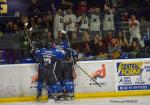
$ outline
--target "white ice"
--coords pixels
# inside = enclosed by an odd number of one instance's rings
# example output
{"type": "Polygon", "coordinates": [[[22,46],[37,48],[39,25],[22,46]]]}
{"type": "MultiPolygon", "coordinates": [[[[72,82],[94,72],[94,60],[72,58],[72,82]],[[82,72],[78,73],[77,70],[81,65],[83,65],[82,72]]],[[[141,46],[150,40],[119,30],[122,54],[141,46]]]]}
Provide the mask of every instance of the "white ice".
{"type": "Polygon", "coordinates": [[[1,105],[150,105],[150,96],[142,96],[137,97],[126,97],[116,98],[118,97],[112,98],[106,98],[90,99],[75,100],[73,101],[64,101],[57,103],[56,104],[53,100],[49,100],[46,102],[31,102],[15,103],[7,103],[3,104],[5,103],[0,104],[1,105]]]}

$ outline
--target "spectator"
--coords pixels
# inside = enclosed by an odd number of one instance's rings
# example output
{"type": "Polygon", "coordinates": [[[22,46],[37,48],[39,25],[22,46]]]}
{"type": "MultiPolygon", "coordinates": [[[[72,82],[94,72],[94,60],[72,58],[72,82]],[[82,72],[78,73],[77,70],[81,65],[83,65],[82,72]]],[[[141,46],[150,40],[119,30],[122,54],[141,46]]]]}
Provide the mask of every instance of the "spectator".
{"type": "Polygon", "coordinates": [[[136,58],[136,57],[140,50],[140,48],[137,42],[133,40],[131,46],[130,45],[130,50],[129,54],[130,58],[136,58]]]}
{"type": "Polygon", "coordinates": [[[99,34],[96,34],[94,40],[94,42],[95,46],[98,42],[98,41],[102,41],[102,36],[101,38],[99,34]]]}
{"type": "Polygon", "coordinates": [[[96,34],[100,34],[101,36],[100,26],[101,22],[100,21],[100,8],[99,7],[95,7],[92,12],[90,18],[90,39],[94,40],[96,34]]]}
{"type": "Polygon", "coordinates": [[[115,13],[115,9],[112,7],[106,4],[105,3],[104,10],[105,14],[104,12],[103,26],[103,29],[104,33],[103,34],[103,38],[105,38],[107,33],[110,32],[114,33],[115,29],[114,20],[115,13]]]}
{"type": "Polygon", "coordinates": [[[104,39],[103,37],[105,47],[106,47],[107,50],[108,48],[108,46],[111,41],[113,37],[113,36],[112,32],[108,32],[106,37],[104,39]]]}
{"type": "Polygon", "coordinates": [[[140,32],[140,24],[138,20],[137,20],[135,15],[131,15],[130,19],[129,20],[129,31],[131,35],[130,40],[130,44],[131,44],[134,37],[137,38],[140,43],[141,47],[142,47],[146,46],[144,45],[144,41],[142,39],[140,32]]]}
{"type": "Polygon", "coordinates": [[[78,38],[81,39],[81,37],[84,31],[89,31],[89,19],[87,15],[86,14],[82,14],[82,15],[78,17],[77,22],[78,20],[78,30],[79,34],[78,32],[78,38]]]}
{"type": "Polygon", "coordinates": [[[63,35],[60,30],[58,33],[58,39],[55,39],[56,43],[61,42],[63,38],[63,35]]]}
{"type": "Polygon", "coordinates": [[[131,50],[129,49],[130,47],[128,41],[125,39],[122,44],[121,47],[121,51],[125,53],[127,53],[131,50]]]}
{"type": "Polygon", "coordinates": [[[77,15],[73,14],[71,9],[67,9],[67,13],[64,18],[64,22],[66,26],[66,30],[70,41],[73,39],[71,39],[74,32],[75,34],[77,30],[76,23],[77,21],[76,16],[77,15]]]}
{"type": "Polygon", "coordinates": [[[62,0],[62,7],[65,11],[66,10],[70,8],[72,9],[73,8],[73,4],[71,0],[62,0]]]}
{"type": "Polygon", "coordinates": [[[128,52],[129,50],[129,46],[128,41],[121,31],[119,31],[116,38],[117,43],[121,46],[121,51],[124,52],[128,52]]]}
{"type": "Polygon", "coordinates": [[[58,10],[54,18],[54,38],[57,39],[58,39],[58,32],[62,30],[64,30],[64,19],[62,9],[58,9],[58,10]]]}
{"type": "Polygon", "coordinates": [[[50,31],[47,32],[46,41],[48,43],[52,43],[53,41],[52,35],[50,31]]]}
{"type": "Polygon", "coordinates": [[[83,34],[82,41],[81,49],[83,50],[81,50],[84,54],[85,55],[91,55],[92,53],[92,45],[90,41],[88,32],[84,32],[83,34]]]}
{"type": "Polygon", "coordinates": [[[18,33],[19,29],[18,31],[18,27],[17,24],[13,24],[12,32],[14,33],[18,33]]]}
{"type": "Polygon", "coordinates": [[[116,38],[117,43],[122,46],[124,43],[125,42],[128,40],[126,38],[121,31],[119,31],[116,38]]]}
{"type": "Polygon", "coordinates": [[[16,23],[10,21],[9,23],[8,21],[7,28],[7,32],[10,33],[18,33],[18,27],[16,23]]]}
{"type": "Polygon", "coordinates": [[[129,20],[129,13],[127,11],[123,14],[122,19],[124,22],[128,22],[129,20]]]}
{"type": "Polygon", "coordinates": [[[81,15],[87,13],[88,7],[87,9],[87,4],[86,0],[80,0],[78,7],[77,13],[79,14],[77,15],[81,15]]]}
{"type": "Polygon", "coordinates": [[[80,34],[81,33],[85,31],[88,31],[89,29],[89,20],[87,14],[83,14],[77,18],[78,25],[79,29],[80,34]]]}
{"type": "Polygon", "coordinates": [[[93,46],[93,54],[96,55],[103,55],[107,53],[107,51],[103,43],[103,41],[101,37],[100,37],[98,33],[95,37],[95,40],[93,46]]]}
{"type": "Polygon", "coordinates": [[[130,47],[127,40],[122,34],[122,32],[119,32],[117,38],[116,37],[117,42],[121,47],[121,57],[119,58],[123,59],[128,58],[128,52],[130,51],[129,47],[130,47]]]}
{"type": "Polygon", "coordinates": [[[77,37],[77,33],[73,33],[71,39],[72,44],[74,44],[78,43],[79,38],[77,37]]]}
{"type": "Polygon", "coordinates": [[[118,44],[115,38],[114,37],[111,41],[111,43],[109,43],[108,48],[108,52],[110,56],[111,59],[116,59],[120,58],[121,54],[121,45],[118,44]]]}
{"type": "MultiPolygon", "coordinates": [[[[34,28],[39,28],[41,25],[42,20],[41,20],[39,16],[36,15],[30,18],[30,20],[29,25],[34,28]]],[[[43,24],[44,24],[44,23],[43,22],[43,24]]]]}

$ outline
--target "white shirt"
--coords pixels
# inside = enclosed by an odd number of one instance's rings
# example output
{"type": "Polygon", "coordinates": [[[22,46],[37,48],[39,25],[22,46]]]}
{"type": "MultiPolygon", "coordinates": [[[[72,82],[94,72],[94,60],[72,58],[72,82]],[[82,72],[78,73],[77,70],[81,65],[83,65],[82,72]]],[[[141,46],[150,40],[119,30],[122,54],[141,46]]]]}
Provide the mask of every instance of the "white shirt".
{"type": "Polygon", "coordinates": [[[65,23],[69,23],[67,22],[72,21],[71,24],[66,25],[66,31],[76,31],[77,30],[76,26],[77,18],[76,20],[76,15],[72,14],[68,15],[65,15],[64,20],[65,23]]]}
{"type": "Polygon", "coordinates": [[[141,37],[140,30],[140,22],[139,24],[138,20],[133,21],[133,22],[130,20],[129,19],[129,31],[131,35],[137,37],[141,37]],[[130,26],[131,24],[135,23],[138,25],[136,26],[134,25],[130,26]]]}
{"type": "Polygon", "coordinates": [[[90,31],[100,31],[100,19],[99,15],[93,14],[91,14],[90,23],[90,31]]]}
{"type": "Polygon", "coordinates": [[[105,13],[104,19],[103,22],[103,30],[115,30],[114,21],[114,14],[111,10],[110,14],[105,13]]]}
{"type": "Polygon", "coordinates": [[[57,38],[58,38],[58,32],[62,30],[64,30],[64,17],[60,15],[56,14],[54,18],[54,37],[57,38]]]}
{"type": "Polygon", "coordinates": [[[87,16],[81,17],[83,16],[79,16],[77,19],[77,22],[81,22],[80,27],[79,25],[79,29],[89,29],[89,20],[87,16]],[[82,20],[82,18],[83,18],[83,19],[82,20]]]}

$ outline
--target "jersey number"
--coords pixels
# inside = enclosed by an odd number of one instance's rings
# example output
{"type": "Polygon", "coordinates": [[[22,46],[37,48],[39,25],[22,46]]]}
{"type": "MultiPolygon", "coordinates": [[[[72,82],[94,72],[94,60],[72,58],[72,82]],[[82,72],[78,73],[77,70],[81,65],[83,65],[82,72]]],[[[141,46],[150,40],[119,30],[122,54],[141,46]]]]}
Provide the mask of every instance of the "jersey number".
{"type": "Polygon", "coordinates": [[[51,59],[49,58],[44,58],[44,62],[48,64],[51,64],[51,59]]]}

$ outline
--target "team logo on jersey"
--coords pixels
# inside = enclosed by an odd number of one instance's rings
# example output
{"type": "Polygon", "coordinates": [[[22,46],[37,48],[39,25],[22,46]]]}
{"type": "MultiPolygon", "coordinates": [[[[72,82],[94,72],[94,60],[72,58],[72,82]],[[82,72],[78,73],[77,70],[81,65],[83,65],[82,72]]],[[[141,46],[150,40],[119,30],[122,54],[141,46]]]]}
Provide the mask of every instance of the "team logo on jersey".
{"type": "Polygon", "coordinates": [[[97,21],[96,17],[95,19],[94,17],[93,22],[96,23],[97,21]]]}

